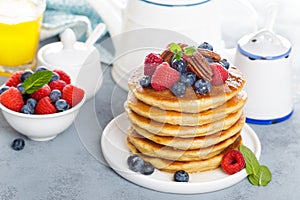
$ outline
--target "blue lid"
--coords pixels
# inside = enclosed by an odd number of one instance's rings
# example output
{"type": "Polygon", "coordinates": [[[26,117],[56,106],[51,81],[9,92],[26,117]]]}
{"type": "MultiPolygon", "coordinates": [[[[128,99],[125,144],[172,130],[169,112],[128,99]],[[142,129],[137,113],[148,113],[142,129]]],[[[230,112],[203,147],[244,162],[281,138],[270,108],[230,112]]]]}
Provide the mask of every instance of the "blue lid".
{"type": "Polygon", "coordinates": [[[139,0],[150,4],[152,4],[160,6],[174,7],[189,6],[194,6],[206,3],[211,1],[213,0],[175,0],[177,1],[171,0],[139,0]]]}

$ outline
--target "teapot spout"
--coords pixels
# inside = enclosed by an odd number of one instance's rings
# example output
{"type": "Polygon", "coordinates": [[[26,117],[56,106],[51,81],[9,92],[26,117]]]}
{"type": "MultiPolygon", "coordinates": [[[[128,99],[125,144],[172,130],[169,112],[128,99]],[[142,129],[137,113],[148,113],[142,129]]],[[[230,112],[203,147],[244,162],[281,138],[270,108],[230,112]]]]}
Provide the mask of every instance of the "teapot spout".
{"type": "Polygon", "coordinates": [[[87,0],[87,1],[92,8],[99,14],[106,25],[111,35],[115,35],[121,33],[122,29],[122,7],[123,7],[122,3],[118,3],[121,1],[111,0],[87,0]]]}

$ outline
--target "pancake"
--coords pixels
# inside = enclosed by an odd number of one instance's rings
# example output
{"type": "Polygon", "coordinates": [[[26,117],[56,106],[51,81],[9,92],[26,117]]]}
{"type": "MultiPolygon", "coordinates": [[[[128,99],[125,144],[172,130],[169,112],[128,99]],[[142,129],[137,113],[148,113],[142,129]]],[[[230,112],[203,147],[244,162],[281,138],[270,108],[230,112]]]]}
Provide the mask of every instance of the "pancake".
{"type": "Polygon", "coordinates": [[[141,157],[146,161],[151,163],[154,167],[160,170],[173,173],[179,170],[184,170],[190,173],[200,172],[204,171],[211,170],[218,168],[220,166],[223,155],[229,150],[232,149],[238,149],[239,147],[242,143],[242,138],[238,137],[236,141],[221,153],[209,159],[197,161],[172,161],[164,159],[153,157],[147,156],[139,152],[134,145],[130,142],[128,138],[127,138],[126,142],[130,152],[133,154],[137,154],[141,157]]]}
{"type": "Polygon", "coordinates": [[[233,143],[240,136],[240,132],[231,137],[226,140],[211,146],[204,148],[192,150],[182,150],[176,149],[155,143],[154,142],[143,137],[137,134],[131,129],[128,135],[130,141],[139,151],[145,155],[153,157],[163,158],[168,160],[181,161],[191,161],[202,160],[207,159],[219,154],[225,149],[233,143]]]}
{"type": "Polygon", "coordinates": [[[242,130],[243,127],[245,122],[245,117],[243,114],[238,121],[238,122],[228,129],[222,131],[208,136],[204,136],[188,138],[173,137],[167,136],[161,136],[155,135],[146,130],[141,128],[136,125],[132,125],[133,131],[137,132],[137,134],[142,136],[158,144],[168,146],[177,149],[186,150],[190,150],[204,148],[211,146],[226,140],[242,130]]]}
{"type": "Polygon", "coordinates": [[[143,129],[147,130],[151,133],[161,136],[185,137],[183,138],[190,137],[196,137],[201,136],[210,135],[229,128],[237,122],[243,113],[243,111],[241,110],[235,113],[229,114],[223,119],[210,123],[199,126],[193,126],[195,127],[187,126],[181,126],[164,123],[157,122],[153,120],[143,117],[139,115],[127,108],[126,109],[126,113],[127,111],[128,118],[131,123],[136,125],[143,129]]]}
{"type": "Polygon", "coordinates": [[[164,110],[171,110],[180,112],[193,113],[198,113],[210,109],[215,108],[223,104],[233,97],[242,90],[245,83],[245,79],[241,73],[237,68],[233,66],[229,68],[229,76],[225,83],[221,85],[216,86],[212,86],[211,90],[209,94],[203,95],[196,93],[192,87],[187,87],[185,95],[181,97],[177,97],[168,89],[160,91],[156,91],[151,88],[144,88],[140,86],[139,81],[142,76],[143,78],[143,69],[141,68],[137,69],[131,76],[128,81],[128,87],[133,93],[136,98],[148,105],[158,107],[164,110]]]}
{"type": "Polygon", "coordinates": [[[197,126],[213,122],[214,121],[222,119],[227,115],[238,111],[242,109],[246,102],[247,96],[245,92],[241,91],[231,99],[220,106],[200,113],[184,113],[175,111],[163,110],[157,107],[151,106],[146,104],[139,100],[131,93],[129,93],[126,107],[127,106],[133,111],[139,115],[154,120],[158,122],[171,124],[175,125],[192,126],[197,126]]]}

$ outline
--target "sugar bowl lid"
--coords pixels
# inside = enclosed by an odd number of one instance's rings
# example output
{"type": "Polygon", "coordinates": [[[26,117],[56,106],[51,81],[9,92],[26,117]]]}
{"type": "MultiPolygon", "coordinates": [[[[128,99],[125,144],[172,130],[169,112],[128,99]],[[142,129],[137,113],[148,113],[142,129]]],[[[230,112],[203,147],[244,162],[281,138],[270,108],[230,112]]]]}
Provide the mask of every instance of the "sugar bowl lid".
{"type": "Polygon", "coordinates": [[[262,30],[258,32],[253,34],[247,35],[243,37],[239,40],[237,48],[239,52],[245,56],[246,56],[253,60],[274,60],[288,57],[292,49],[291,44],[287,39],[268,30],[262,30]]]}
{"type": "Polygon", "coordinates": [[[78,42],[76,41],[76,37],[74,33],[71,29],[67,29],[61,34],[60,39],[61,37],[61,42],[52,43],[48,45],[44,49],[42,53],[42,56],[45,61],[51,65],[66,66],[79,66],[85,63],[90,62],[86,59],[91,59],[90,55],[94,55],[91,53],[96,49],[92,46],[88,46],[84,44],[86,43],[78,42]]]}

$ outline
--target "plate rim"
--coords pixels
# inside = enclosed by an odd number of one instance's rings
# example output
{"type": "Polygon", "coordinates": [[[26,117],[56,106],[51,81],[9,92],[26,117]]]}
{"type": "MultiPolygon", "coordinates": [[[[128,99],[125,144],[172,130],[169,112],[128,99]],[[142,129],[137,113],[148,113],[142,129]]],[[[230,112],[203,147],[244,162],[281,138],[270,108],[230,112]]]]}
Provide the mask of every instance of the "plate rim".
{"type": "MultiPolygon", "coordinates": [[[[206,193],[221,190],[236,184],[248,176],[245,169],[233,175],[229,175],[220,179],[210,181],[202,182],[190,182],[186,183],[155,179],[150,176],[146,176],[135,172],[130,171],[128,168],[122,168],[121,165],[115,166],[111,159],[108,155],[109,154],[104,147],[106,146],[105,140],[113,127],[115,122],[119,120],[126,120],[126,122],[129,122],[126,116],[126,112],[125,111],[112,119],[106,126],[102,133],[101,140],[101,149],[104,157],[110,168],[114,170],[117,174],[129,181],[133,183],[142,187],[157,191],[166,193],[183,194],[195,194],[206,193]],[[147,184],[147,181],[151,182],[151,185],[147,184]],[[215,186],[210,188],[211,185],[215,186]],[[194,188],[197,186],[197,189],[194,188]]],[[[254,146],[256,150],[255,154],[258,160],[261,154],[261,144],[259,139],[257,135],[253,129],[246,123],[243,128],[243,131],[250,133],[253,140],[254,146]]],[[[115,128],[124,133],[125,131],[120,129],[117,125],[115,128]]],[[[161,173],[168,173],[164,172],[157,170],[161,173]]],[[[128,149],[127,148],[128,154],[130,154],[128,149]]]]}

